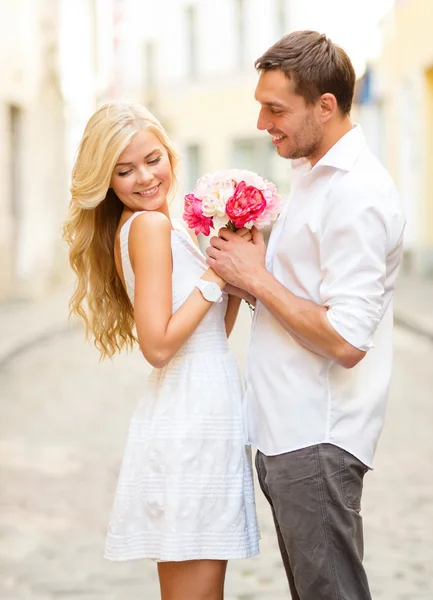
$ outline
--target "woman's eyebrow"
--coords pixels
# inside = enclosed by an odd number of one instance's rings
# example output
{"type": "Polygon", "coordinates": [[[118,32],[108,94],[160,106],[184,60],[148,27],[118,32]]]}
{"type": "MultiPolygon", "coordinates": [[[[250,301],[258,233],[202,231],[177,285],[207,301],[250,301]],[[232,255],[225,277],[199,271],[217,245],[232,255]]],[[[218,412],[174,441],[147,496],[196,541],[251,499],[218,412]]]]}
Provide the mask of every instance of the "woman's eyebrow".
{"type": "MultiPolygon", "coordinates": [[[[134,164],[131,162],[120,162],[115,165],[117,166],[124,166],[134,164]]],[[[159,150],[157,149],[155,149],[153,150],[145,156],[145,160],[146,159],[153,154],[159,150]]]]}

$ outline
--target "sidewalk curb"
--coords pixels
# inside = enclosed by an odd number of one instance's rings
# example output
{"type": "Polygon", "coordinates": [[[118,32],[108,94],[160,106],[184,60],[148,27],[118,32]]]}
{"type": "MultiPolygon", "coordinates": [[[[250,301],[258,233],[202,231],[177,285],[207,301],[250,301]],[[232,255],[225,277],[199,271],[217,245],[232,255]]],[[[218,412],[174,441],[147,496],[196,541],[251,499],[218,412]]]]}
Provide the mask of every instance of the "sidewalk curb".
{"type": "Polygon", "coordinates": [[[68,323],[53,327],[40,333],[23,340],[14,346],[11,347],[0,355],[0,370],[4,368],[10,362],[29,350],[33,349],[40,345],[51,341],[56,338],[72,333],[76,330],[68,323]]]}
{"type": "Polygon", "coordinates": [[[0,330],[3,334],[0,338],[0,369],[8,363],[26,352],[27,349],[33,349],[40,345],[48,343],[54,338],[60,335],[66,335],[74,330],[74,323],[69,320],[68,304],[71,293],[71,285],[63,285],[50,290],[44,295],[34,300],[27,300],[0,304],[0,330]]]}
{"type": "MultiPolygon", "coordinates": [[[[0,352],[0,369],[4,368],[10,362],[17,358],[28,350],[50,342],[58,337],[69,335],[77,331],[76,325],[70,321],[66,312],[59,313],[54,306],[45,306],[43,312],[51,315],[51,323],[42,318],[38,326],[31,331],[27,331],[28,335],[21,335],[16,339],[5,344],[0,352]]],[[[430,318],[414,318],[414,311],[410,311],[404,308],[407,303],[403,295],[394,307],[394,324],[414,334],[422,337],[433,343],[433,322],[430,318]]],[[[32,321],[37,320],[43,316],[40,310],[40,305],[29,306],[30,312],[34,311],[32,321]]],[[[5,316],[6,321],[22,320],[22,312],[5,316]]],[[[61,297],[61,301],[66,307],[66,303],[61,297]]]]}
{"type": "Polygon", "coordinates": [[[403,312],[395,310],[394,313],[394,324],[407,330],[415,334],[422,336],[433,342],[433,330],[429,330],[429,328],[419,322],[415,321],[409,317],[403,312]]]}

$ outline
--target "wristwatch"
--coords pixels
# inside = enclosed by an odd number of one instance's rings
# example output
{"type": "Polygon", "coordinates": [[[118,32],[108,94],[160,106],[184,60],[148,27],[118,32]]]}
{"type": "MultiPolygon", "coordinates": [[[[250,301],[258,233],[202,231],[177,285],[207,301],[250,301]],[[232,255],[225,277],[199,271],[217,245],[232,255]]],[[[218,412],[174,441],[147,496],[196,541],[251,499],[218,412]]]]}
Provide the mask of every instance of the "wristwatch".
{"type": "Polygon", "coordinates": [[[210,282],[200,279],[199,279],[195,285],[201,292],[203,296],[207,301],[212,302],[218,302],[216,303],[222,302],[223,297],[222,295],[222,291],[218,284],[214,282],[210,282]]]}

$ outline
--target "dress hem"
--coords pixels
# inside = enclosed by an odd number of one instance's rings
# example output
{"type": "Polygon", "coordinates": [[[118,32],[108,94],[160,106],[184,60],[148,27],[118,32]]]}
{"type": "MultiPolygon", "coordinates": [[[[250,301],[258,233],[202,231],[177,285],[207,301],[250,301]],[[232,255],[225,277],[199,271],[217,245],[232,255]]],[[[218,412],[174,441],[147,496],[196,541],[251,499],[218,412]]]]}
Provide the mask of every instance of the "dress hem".
{"type": "Polygon", "coordinates": [[[122,556],[115,556],[104,554],[104,558],[112,562],[124,562],[133,560],[146,559],[156,562],[180,562],[194,560],[238,560],[249,558],[258,555],[260,551],[258,547],[256,547],[246,553],[231,553],[229,552],[220,554],[211,552],[204,552],[200,554],[185,555],[181,557],[172,555],[166,555],[158,557],[152,553],[144,553],[130,554],[122,556]]]}

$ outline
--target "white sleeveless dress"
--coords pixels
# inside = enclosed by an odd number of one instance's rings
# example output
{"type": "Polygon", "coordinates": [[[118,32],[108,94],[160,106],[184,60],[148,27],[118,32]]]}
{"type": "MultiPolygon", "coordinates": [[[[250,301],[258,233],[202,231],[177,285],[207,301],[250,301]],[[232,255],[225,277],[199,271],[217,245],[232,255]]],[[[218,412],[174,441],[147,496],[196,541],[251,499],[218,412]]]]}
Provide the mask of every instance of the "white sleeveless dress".
{"type": "MultiPolygon", "coordinates": [[[[224,321],[228,295],[224,292],[224,302],[214,303],[195,331],[166,366],[151,372],[147,393],[140,401],[132,418],[107,535],[105,557],[112,560],[147,558],[159,561],[179,561],[199,559],[232,559],[251,557],[259,552],[251,463],[250,448],[246,447],[242,411],[242,388],[236,360],[229,352],[224,321]]],[[[196,282],[207,268],[205,258],[182,226],[171,234],[173,269],[173,313],[177,310],[193,291],[196,282]]],[[[123,225],[120,235],[123,272],[129,297],[134,302],[134,276],[128,254],[128,238],[132,220],[141,213],[137,212],[123,225]]]]}

